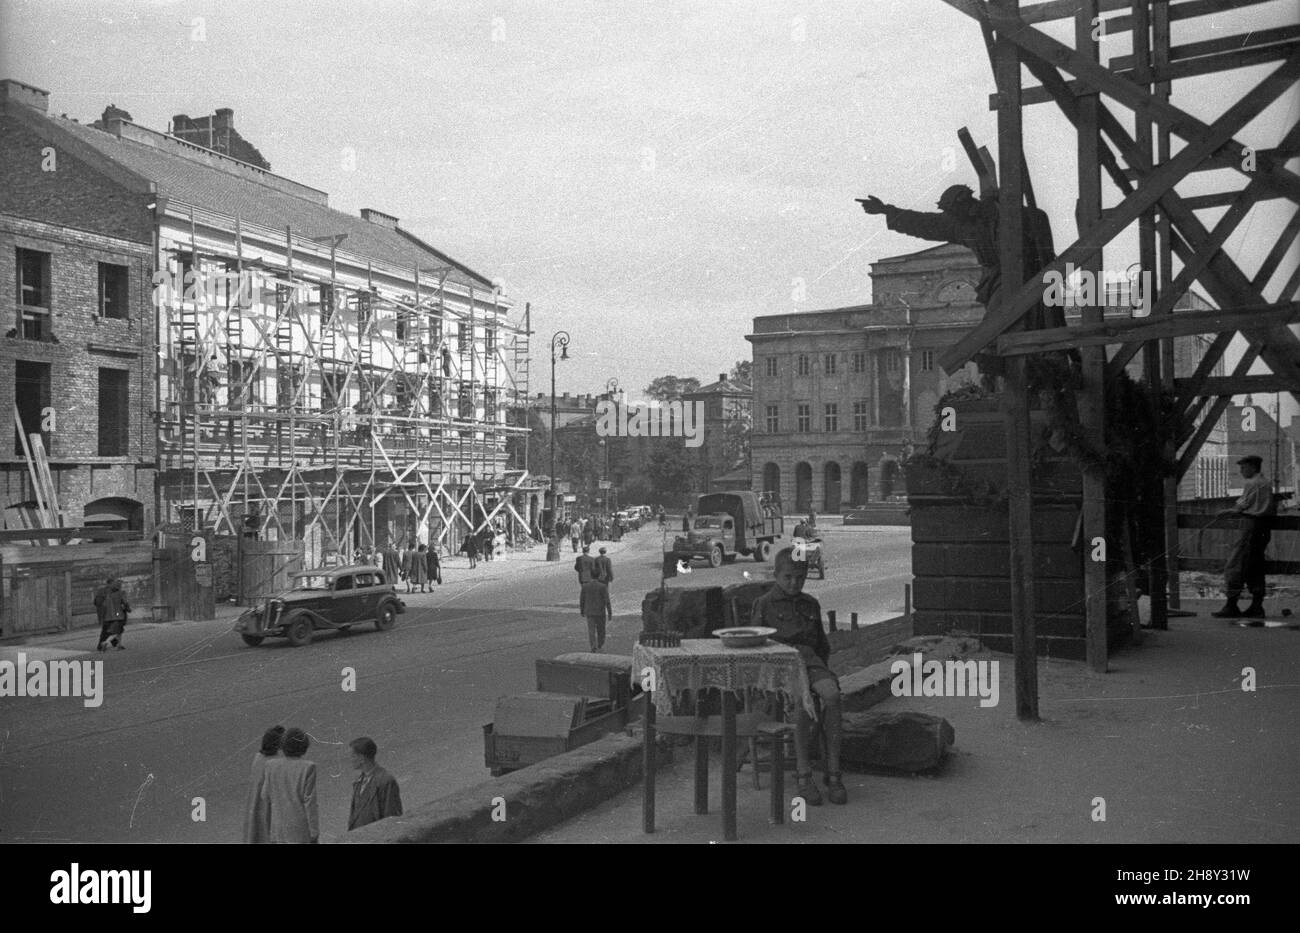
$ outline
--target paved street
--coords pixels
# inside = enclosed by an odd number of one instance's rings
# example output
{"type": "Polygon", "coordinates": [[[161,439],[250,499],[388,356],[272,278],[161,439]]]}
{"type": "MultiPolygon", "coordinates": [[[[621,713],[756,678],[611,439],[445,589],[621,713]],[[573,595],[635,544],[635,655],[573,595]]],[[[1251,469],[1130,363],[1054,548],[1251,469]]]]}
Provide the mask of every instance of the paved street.
{"type": "MultiPolygon", "coordinates": [[[[388,634],[364,628],[343,636],[327,632],[300,650],[275,639],[254,650],[229,631],[231,612],[214,622],[130,626],[126,650],[105,656],[105,699],[100,709],[86,709],[80,699],[0,698],[0,840],[7,842],[238,842],[250,765],[263,729],[276,723],[305,727],[314,741],[308,756],[317,762],[323,842],[344,831],[353,773],[348,768],[347,741],[367,733],[378,742],[380,762],[398,777],[408,807],[486,779],[481,734],[498,696],[533,689],[533,659],[586,649],[585,625],[577,614],[577,585],[567,544],[560,564],[546,564],[538,551],[469,570],[462,558],[446,563],[445,585],[432,594],[407,596],[408,610],[388,634]],[[342,690],[344,668],[355,669],[356,692],[342,690]],[[198,796],[206,803],[206,822],[191,819],[198,796]]],[[[910,528],[828,528],[828,581],[810,581],[808,591],[843,617],[856,610],[865,623],[898,614],[910,573],[910,528]]],[[[607,650],[628,653],[640,625],[640,599],[659,582],[660,533],[648,527],[611,546],[615,618],[607,650]]],[[[95,632],[87,630],[0,649],[0,656],[95,658],[95,632]]],[[[669,581],[670,586],[743,579],[743,574],[770,576],[771,565],[742,560],[715,570],[697,564],[692,574],[669,581]]]]}

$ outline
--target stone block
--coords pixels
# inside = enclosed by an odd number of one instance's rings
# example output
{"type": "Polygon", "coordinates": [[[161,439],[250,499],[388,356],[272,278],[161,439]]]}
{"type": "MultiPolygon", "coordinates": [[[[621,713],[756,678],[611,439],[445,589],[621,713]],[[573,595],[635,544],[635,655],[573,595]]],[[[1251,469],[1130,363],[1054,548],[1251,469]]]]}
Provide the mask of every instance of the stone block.
{"type": "Polygon", "coordinates": [[[955,743],[955,732],[945,719],[913,711],[874,710],[866,712],[846,713],[844,717],[844,735],[841,755],[844,768],[851,771],[880,769],[913,773],[934,770],[940,766],[949,748],[955,743]]]}

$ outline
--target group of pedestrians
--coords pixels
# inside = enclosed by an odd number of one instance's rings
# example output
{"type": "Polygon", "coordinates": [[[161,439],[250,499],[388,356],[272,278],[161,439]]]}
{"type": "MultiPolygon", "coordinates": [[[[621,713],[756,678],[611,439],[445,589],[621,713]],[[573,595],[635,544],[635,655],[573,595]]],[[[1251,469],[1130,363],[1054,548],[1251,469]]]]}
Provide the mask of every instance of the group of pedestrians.
{"type": "Polygon", "coordinates": [[[491,522],[478,531],[467,535],[463,541],[460,550],[468,557],[470,569],[474,569],[477,565],[480,556],[487,561],[492,561],[502,550],[505,538],[499,522],[491,522]]]}
{"type": "MultiPolygon", "coordinates": [[[[304,757],[311,744],[309,737],[303,729],[278,725],[266,731],[252,766],[251,783],[244,825],[244,843],[314,844],[319,842],[320,829],[316,790],[316,763],[304,757]]],[[[376,763],[377,745],[370,737],[359,737],[350,743],[352,767],[358,772],[353,788],[347,826],[349,830],[392,816],[400,816],[403,811],[398,783],[392,775],[376,763]]]]}
{"type": "Polygon", "coordinates": [[[384,570],[385,578],[395,584],[399,581],[405,581],[408,594],[415,591],[426,592],[431,584],[443,584],[440,558],[436,550],[423,544],[400,547],[391,541],[388,546],[381,550],[372,560],[384,570]]]}

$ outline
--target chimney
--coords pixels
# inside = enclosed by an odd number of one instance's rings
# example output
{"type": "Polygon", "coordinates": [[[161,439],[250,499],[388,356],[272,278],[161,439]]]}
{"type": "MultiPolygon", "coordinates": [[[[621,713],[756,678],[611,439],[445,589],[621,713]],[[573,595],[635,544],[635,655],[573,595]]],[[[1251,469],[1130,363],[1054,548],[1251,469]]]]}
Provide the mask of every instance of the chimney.
{"type": "Polygon", "coordinates": [[[221,130],[233,129],[233,109],[228,107],[216,109],[213,124],[216,129],[221,130]]]}
{"type": "Polygon", "coordinates": [[[362,219],[374,224],[392,229],[396,229],[399,224],[399,219],[392,215],[370,208],[365,208],[360,211],[362,219]]]}
{"type": "Polygon", "coordinates": [[[0,99],[7,101],[11,100],[34,108],[43,112],[48,112],[48,104],[49,92],[13,79],[2,79],[0,83],[0,99]]]}
{"type": "Polygon", "coordinates": [[[721,382],[727,382],[727,373],[720,373],[718,381],[721,382]]]}

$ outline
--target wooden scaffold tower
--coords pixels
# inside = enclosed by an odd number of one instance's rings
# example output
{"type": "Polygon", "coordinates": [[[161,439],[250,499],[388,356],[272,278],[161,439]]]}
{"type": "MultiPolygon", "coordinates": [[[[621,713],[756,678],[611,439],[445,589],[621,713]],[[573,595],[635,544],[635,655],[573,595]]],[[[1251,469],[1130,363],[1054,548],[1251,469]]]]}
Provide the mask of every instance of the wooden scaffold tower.
{"type": "MultiPolygon", "coordinates": [[[[1272,145],[1247,147],[1239,139],[1246,127],[1300,81],[1300,26],[1292,24],[1176,44],[1170,39],[1175,23],[1220,25],[1232,10],[1266,4],[1269,0],[1061,0],[1023,5],[1017,0],[943,0],[979,24],[994,69],[998,126],[1000,288],[985,317],[939,360],[949,374],[982,352],[1000,356],[1005,368],[1000,387],[1007,437],[1012,602],[1017,714],[1029,720],[1038,715],[1027,358],[1035,354],[1078,347],[1083,387],[1077,399],[1080,428],[1094,442],[1105,445],[1105,394],[1127,365],[1141,354],[1147,390],[1172,396],[1180,433],[1166,454],[1179,465],[1177,475],[1165,479],[1160,552],[1151,563],[1152,625],[1165,628],[1169,598],[1176,601],[1177,537],[1174,503],[1177,480],[1191,465],[1234,394],[1300,390],[1300,341],[1288,326],[1299,314],[1300,268],[1280,275],[1300,233],[1300,177],[1285,165],[1300,152],[1300,122],[1285,129],[1272,145]],[[1076,130],[1078,235],[1039,276],[1027,277],[1021,245],[1022,203],[1033,204],[1021,142],[1025,108],[1053,102],[1076,130]],[[1081,326],[1024,330],[1023,318],[1042,301],[1046,276],[1067,274],[1067,266],[1101,277],[1107,247],[1136,223],[1140,266],[1155,285],[1148,316],[1103,320],[1103,306],[1083,307],[1081,326]],[[1223,249],[1255,204],[1281,198],[1298,205],[1279,231],[1255,224],[1248,230],[1259,265],[1248,271],[1223,249]],[[1179,81],[1210,74],[1222,75],[1223,88],[1240,88],[1221,115],[1205,121],[1174,103],[1179,81]],[[1195,333],[1215,336],[1190,378],[1174,379],[1173,339],[1195,333]],[[1195,197],[1179,193],[1178,187],[1201,172],[1225,170],[1246,183],[1195,197]],[[1218,309],[1174,313],[1193,283],[1199,286],[1218,309]],[[1238,333],[1247,345],[1229,377],[1211,375],[1238,333]],[[1130,52],[1101,63],[1099,39],[1128,34],[1130,52]],[[1073,20],[1073,45],[1045,33],[1043,25],[1073,20]],[[1266,74],[1252,85],[1240,81],[1242,68],[1265,65],[1266,74]],[[1116,204],[1103,208],[1103,172],[1120,196],[1116,204]],[[1227,208],[1211,225],[1199,212],[1227,208]],[[1271,374],[1249,374],[1256,361],[1264,361],[1271,374]],[[1039,83],[1024,87],[1022,67],[1039,83]]],[[[1085,573],[1088,662],[1094,671],[1107,670],[1106,571],[1091,561],[1085,573]]],[[[1083,540],[1107,536],[1105,480],[1085,473],[1083,489],[1083,540]]]]}

